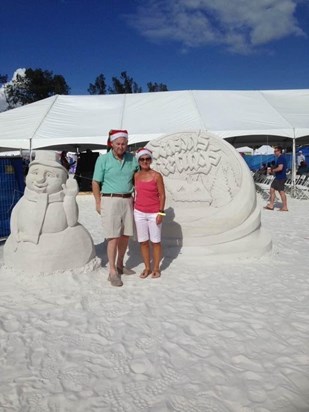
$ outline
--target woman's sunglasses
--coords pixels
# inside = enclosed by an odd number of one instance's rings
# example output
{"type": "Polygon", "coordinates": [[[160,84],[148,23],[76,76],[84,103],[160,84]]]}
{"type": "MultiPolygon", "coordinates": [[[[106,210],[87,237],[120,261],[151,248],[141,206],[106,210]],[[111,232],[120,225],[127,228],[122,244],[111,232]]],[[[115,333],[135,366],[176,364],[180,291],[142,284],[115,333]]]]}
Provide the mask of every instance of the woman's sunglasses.
{"type": "Polygon", "coordinates": [[[151,161],[151,158],[150,157],[142,158],[143,157],[139,158],[139,161],[142,162],[146,162],[151,161]]]}

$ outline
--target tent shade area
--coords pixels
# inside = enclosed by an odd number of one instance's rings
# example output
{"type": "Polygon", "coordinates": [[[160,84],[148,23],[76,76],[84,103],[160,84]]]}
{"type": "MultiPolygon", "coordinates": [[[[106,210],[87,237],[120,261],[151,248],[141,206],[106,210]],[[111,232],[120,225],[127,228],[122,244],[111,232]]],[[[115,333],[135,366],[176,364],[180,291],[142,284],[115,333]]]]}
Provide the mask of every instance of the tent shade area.
{"type": "MultiPolygon", "coordinates": [[[[255,155],[251,156],[246,155],[243,157],[248,166],[251,171],[255,171],[259,170],[262,166],[264,164],[267,166],[271,166],[271,162],[275,162],[276,158],[274,154],[267,154],[261,155],[263,154],[259,155],[255,155]]],[[[292,154],[285,154],[285,156],[287,163],[287,169],[292,169],[292,154]]]]}
{"type": "Polygon", "coordinates": [[[182,131],[207,130],[237,146],[286,143],[292,146],[291,139],[297,139],[299,144],[309,143],[309,89],[295,90],[237,91],[221,91],[195,90],[114,95],[79,96],[69,95],[58,95],[18,108],[0,114],[0,146],[2,150],[15,149],[34,149],[45,148],[74,151],[75,148],[86,148],[95,149],[105,147],[108,130],[113,129],[127,129],[129,133],[129,144],[135,144],[149,141],[167,134],[182,131]]]}
{"type": "Polygon", "coordinates": [[[10,231],[10,218],[12,209],[18,201],[23,195],[25,186],[24,179],[22,157],[0,157],[0,239],[2,239],[9,235],[10,231]]]}

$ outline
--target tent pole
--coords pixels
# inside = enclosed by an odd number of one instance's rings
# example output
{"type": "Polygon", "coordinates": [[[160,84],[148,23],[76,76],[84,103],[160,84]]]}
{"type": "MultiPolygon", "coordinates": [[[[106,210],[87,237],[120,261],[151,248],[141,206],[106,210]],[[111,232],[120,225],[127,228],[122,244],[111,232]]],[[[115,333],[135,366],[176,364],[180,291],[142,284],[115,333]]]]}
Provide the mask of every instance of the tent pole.
{"type": "Polygon", "coordinates": [[[296,174],[296,144],[295,133],[295,129],[293,129],[294,133],[292,149],[292,197],[295,197],[295,192],[296,174]]]}
{"type": "Polygon", "coordinates": [[[29,160],[31,163],[32,159],[32,138],[30,138],[29,141],[29,160]]]}

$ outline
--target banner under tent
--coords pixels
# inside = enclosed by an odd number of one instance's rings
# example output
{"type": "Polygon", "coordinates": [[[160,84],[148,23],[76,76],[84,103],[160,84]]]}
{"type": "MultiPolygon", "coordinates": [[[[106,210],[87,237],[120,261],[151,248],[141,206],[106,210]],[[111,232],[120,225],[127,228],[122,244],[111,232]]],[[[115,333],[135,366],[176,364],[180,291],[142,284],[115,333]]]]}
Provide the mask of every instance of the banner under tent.
{"type": "MultiPolygon", "coordinates": [[[[99,149],[106,146],[107,134],[111,128],[127,129],[129,133],[129,144],[142,144],[161,136],[172,133],[188,131],[207,130],[228,141],[235,147],[248,146],[253,147],[265,144],[271,145],[279,144],[285,147],[293,146],[293,162],[295,166],[296,154],[296,140],[298,145],[309,143],[309,89],[294,90],[234,91],[222,90],[195,90],[113,95],[80,96],[68,95],[58,95],[15,109],[0,113],[0,150],[26,149],[30,150],[43,148],[47,149],[72,151],[88,149],[99,149]]],[[[294,177],[296,171],[294,166],[294,177]]]]}

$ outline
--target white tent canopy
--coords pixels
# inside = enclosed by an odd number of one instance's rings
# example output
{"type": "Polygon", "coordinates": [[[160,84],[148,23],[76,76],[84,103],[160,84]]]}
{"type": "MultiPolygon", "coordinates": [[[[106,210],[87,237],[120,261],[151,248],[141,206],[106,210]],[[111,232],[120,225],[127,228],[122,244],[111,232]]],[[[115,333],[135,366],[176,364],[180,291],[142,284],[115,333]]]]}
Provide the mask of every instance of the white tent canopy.
{"type": "Polygon", "coordinates": [[[272,146],[266,145],[262,145],[254,151],[254,155],[265,155],[274,154],[274,148],[272,146]]]}
{"type": "Polygon", "coordinates": [[[232,142],[234,146],[275,143],[296,139],[309,141],[309,90],[248,91],[184,91],[113,95],[88,96],[58,95],[21,107],[0,114],[0,147],[9,149],[53,147],[72,149],[76,146],[98,148],[106,143],[106,137],[109,129],[116,128],[129,130],[129,144],[148,141],[165,134],[179,131],[208,130],[232,142]]]}
{"type": "Polygon", "coordinates": [[[236,149],[239,153],[251,154],[252,155],[254,150],[253,149],[253,148],[246,146],[242,146],[244,147],[240,147],[236,149]]]}

